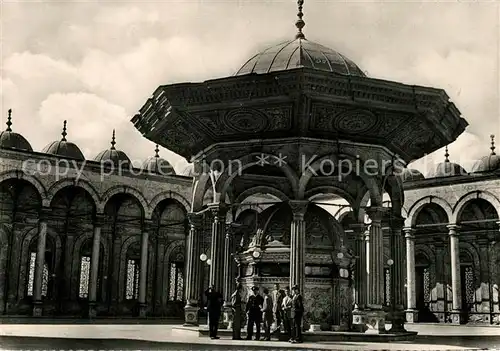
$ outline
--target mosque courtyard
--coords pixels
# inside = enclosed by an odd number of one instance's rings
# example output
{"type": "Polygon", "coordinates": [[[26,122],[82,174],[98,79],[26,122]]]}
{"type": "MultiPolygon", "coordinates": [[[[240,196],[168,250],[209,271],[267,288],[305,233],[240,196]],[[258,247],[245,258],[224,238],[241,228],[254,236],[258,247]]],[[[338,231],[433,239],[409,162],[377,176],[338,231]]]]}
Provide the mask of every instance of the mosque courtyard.
{"type": "Polygon", "coordinates": [[[276,341],[269,342],[255,341],[234,341],[224,336],[219,340],[212,340],[183,333],[176,328],[180,325],[172,324],[76,324],[82,321],[76,322],[67,321],[68,324],[3,324],[0,328],[0,345],[2,350],[172,350],[273,350],[428,350],[500,350],[500,328],[493,326],[460,326],[428,324],[407,325],[407,329],[411,331],[419,331],[416,340],[409,342],[373,343],[367,342],[319,342],[298,344],[276,341]]]}

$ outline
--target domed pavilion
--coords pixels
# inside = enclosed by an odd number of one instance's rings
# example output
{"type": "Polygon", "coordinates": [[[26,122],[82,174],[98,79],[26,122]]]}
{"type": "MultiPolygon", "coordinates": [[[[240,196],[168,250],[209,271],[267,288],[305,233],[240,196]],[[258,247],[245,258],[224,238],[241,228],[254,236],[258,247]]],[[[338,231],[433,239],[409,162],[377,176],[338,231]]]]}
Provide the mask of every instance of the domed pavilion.
{"type": "MultiPolygon", "coordinates": [[[[187,242],[186,296],[185,319],[187,324],[197,325],[200,299],[202,260],[209,261],[209,282],[229,301],[236,279],[248,290],[253,286],[265,287],[298,285],[305,298],[305,324],[358,325],[360,331],[384,334],[387,311],[383,290],[390,284],[391,335],[405,333],[404,242],[402,208],[404,199],[402,178],[394,171],[453,142],[468,125],[444,90],[405,84],[368,77],[354,62],[338,52],[308,40],[303,33],[303,1],[299,1],[297,32],[294,39],[271,47],[252,57],[233,76],[196,83],[171,84],[158,87],[131,122],[148,139],[182,156],[194,165],[193,199],[189,216],[191,224],[187,242]],[[325,194],[345,200],[350,211],[344,218],[350,222],[350,229],[345,232],[340,224],[341,218],[332,218],[314,199],[325,194]],[[251,203],[259,193],[274,199],[264,203],[251,203]],[[390,240],[385,244],[382,228],[390,228],[390,240]],[[385,279],[384,268],[389,263],[391,272],[390,282],[385,279]],[[382,199],[385,193],[390,197],[389,207],[382,199]],[[251,211],[251,205],[260,206],[258,211],[251,211]],[[383,254],[388,249],[390,260],[383,254]],[[209,221],[211,230],[203,224],[209,221]]],[[[230,321],[230,305],[226,303],[226,319],[230,321]]]]}

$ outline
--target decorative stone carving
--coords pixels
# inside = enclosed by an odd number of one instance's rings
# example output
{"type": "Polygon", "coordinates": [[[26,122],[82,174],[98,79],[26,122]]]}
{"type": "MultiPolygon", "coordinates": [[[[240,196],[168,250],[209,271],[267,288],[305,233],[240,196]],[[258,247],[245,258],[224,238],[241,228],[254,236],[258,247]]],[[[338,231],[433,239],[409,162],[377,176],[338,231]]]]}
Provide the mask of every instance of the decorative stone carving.
{"type": "Polygon", "coordinates": [[[379,124],[379,118],[371,112],[364,110],[348,110],[336,116],[332,121],[334,129],[342,133],[351,134],[363,134],[368,132],[372,132],[376,131],[378,122],[379,124]]]}
{"type": "Polygon", "coordinates": [[[232,110],[228,111],[223,117],[222,122],[224,126],[228,128],[237,132],[244,133],[258,133],[263,131],[267,128],[268,124],[268,117],[260,111],[253,109],[243,108],[232,110]]]}

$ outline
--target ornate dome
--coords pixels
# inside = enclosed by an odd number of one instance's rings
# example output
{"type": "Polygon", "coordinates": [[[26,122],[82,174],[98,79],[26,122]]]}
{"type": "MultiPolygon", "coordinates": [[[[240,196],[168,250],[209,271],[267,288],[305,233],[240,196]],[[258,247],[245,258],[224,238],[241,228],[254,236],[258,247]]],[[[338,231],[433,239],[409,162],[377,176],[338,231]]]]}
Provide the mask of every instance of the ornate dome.
{"type": "Polygon", "coordinates": [[[449,159],[448,147],[446,145],[445,154],[445,161],[437,165],[436,169],[434,173],[429,176],[434,177],[448,177],[450,176],[465,175],[469,173],[462,167],[458,164],[450,162],[449,159]]]}
{"type": "Polygon", "coordinates": [[[31,146],[27,140],[20,134],[13,132],[11,128],[12,123],[11,118],[12,110],[10,109],[8,110],[7,129],[0,133],[0,149],[9,149],[22,150],[32,152],[33,150],[31,146]]]}
{"type": "Polygon", "coordinates": [[[195,175],[194,168],[194,164],[191,163],[187,165],[181,173],[181,175],[189,177],[194,177],[195,175]]]}
{"type": "Polygon", "coordinates": [[[175,175],[175,171],[171,164],[165,159],[159,157],[159,150],[158,145],[156,145],[155,152],[155,156],[148,158],[144,163],[142,167],[152,173],[157,173],[163,175],[175,175]]]}
{"type": "Polygon", "coordinates": [[[254,56],[250,59],[240,68],[236,74],[237,76],[249,74],[264,74],[277,71],[281,71],[304,67],[320,71],[331,72],[338,74],[345,75],[364,77],[366,76],[360,68],[352,61],[343,55],[331,49],[319,44],[309,41],[304,38],[298,38],[293,40],[284,42],[269,48],[254,56]]]}
{"type": "Polygon", "coordinates": [[[115,139],[115,130],[113,130],[113,134],[111,144],[111,148],[103,151],[98,154],[94,159],[96,161],[101,163],[106,162],[111,164],[116,167],[129,166],[131,162],[128,156],[124,152],[120,150],[116,150],[115,145],[116,144],[115,139]]]}
{"type": "Polygon", "coordinates": [[[62,140],[52,142],[45,147],[42,151],[44,153],[61,156],[63,157],[76,159],[80,160],[84,160],[85,158],[83,154],[76,144],[67,141],[66,138],[67,133],[66,132],[66,127],[67,121],[64,121],[62,135],[62,140]]]}
{"type": "Polygon", "coordinates": [[[485,156],[478,160],[473,167],[473,172],[490,172],[495,171],[500,169],[500,156],[496,155],[495,151],[494,135],[490,135],[491,141],[491,148],[490,146],[491,151],[490,155],[485,156]]]}
{"type": "Polygon", "coordinates": [[[421,180],[425,179],[424,175],[419,171],[415,169],[407,168],[404,172],[402,176],[403,183],[404,182],[408,182],[421,180]]]}

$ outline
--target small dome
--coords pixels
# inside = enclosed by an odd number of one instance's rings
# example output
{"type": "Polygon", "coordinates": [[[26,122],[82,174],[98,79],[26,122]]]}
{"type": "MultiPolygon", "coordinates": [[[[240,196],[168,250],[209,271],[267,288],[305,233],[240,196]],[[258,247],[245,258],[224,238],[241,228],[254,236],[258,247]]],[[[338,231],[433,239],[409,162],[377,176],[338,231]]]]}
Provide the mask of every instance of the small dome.
{"type": "Polygon", "coordinates": [[[83,154],[76,144],[67,141],[66,138],[67,133],[66,132],[66,125],[67,121],[64,121],[62,136],[64,137],[59,141],[55,141],[47,145],[42,151],[44,153],[61,156],[66,158],[70,158],[80,160],[84,160],[85,158],[83,154]]]}
{"type": "Polygon", "coordinates": [[[195,175],[194,168],[194,164],[191,163],[187,165],[181,173],[181,175],[189,177],[194,177],[195,175]]]}
{"type": "Polygon", "coordinates": [[[432,177],[436,178],[439,177],[447,177],[461,175],[465,175],[469,173],[464,169],[464,168],[459,165],[458,164],[447,161],[446,161],[437,165],[436,169],[432,177]]]}
{"type": "Polygon", "coordinates": [[[424,175],[420,172],[418,170],[414,169],[407,168],[404,172],[402,176],[403,182],[408,182],[421,180],[425,179],[424,175]]]}
{"type": "Polygon", "coordinates": [[[159,157],[159,152],[158,145],[156,145],[155,152],[155,156],[149,158],[144,162],[143,167],[145,169],[149,172],[153,173],[157,173],[163,175],[175,175],[175,171],[171,164],[165,159],[159,157]]]}
{"type": "Polygon", "coordinates": [[[11,118],[12,111],[13,110],[9,109],[8,113],[7,126],[7,130],[0,132],[0,149],[10,149],[27,151],[32,152],[33,150],[31,146],[27,140],[20,134],[13,132],[11,128],[12,123],[11,118]]]}
{"type": "Polygon", "coordinates": [[[293,40],[284,42],[269,48],[254,56],[243,65],[236,74],[236,76],[251,74],[266,74],[272,72],[289,70],[297,68],[308,68],[320,71],[331,72],[343,75],[365,77],[364,73],[355,63],[336,51],[316,43],[309,41],[304,38],[298,38],[293,40]]]}
{"type": "Polygon", "coordinates": [[[108,163],[113,165],[114,167],[129,166],[131,162],[129,158],[123,151],[115,149],[115,130],[113,130],[113,134],[111,144],[111,148],[107,150],[101,151],[94,159],[95,161],[103,163],[108,163]]]}
{"type": "Polygon", "coordinates": [[[482,157],[481,159],[477,161],[473,167],[473,172],[492,172],[500,169],[500,156],[496,155],[495,151],[494,135],[490,135],[491,141],[491,145],[490,149],[491,151],[490,155],[482,157]]]}

